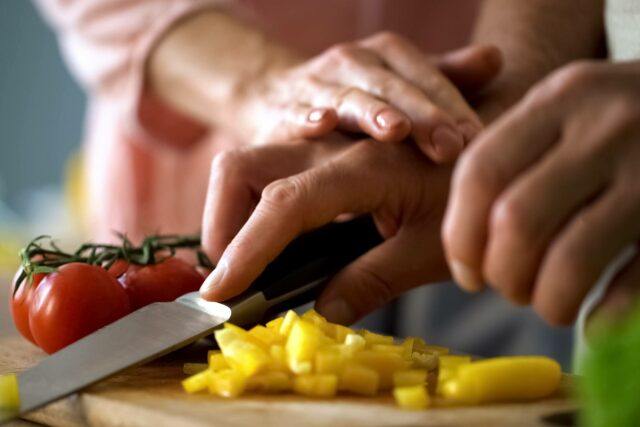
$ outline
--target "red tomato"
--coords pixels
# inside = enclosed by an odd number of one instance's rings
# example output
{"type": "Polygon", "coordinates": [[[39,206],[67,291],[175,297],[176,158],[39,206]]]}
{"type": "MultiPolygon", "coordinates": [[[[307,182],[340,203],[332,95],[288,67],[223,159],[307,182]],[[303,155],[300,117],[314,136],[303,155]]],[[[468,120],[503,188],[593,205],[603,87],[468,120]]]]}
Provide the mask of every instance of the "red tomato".
{"type": "Polygon", "coordinates": [[[122,259],[117,259],[108,269],[109,274],[116,278],[118,278],[124,274],[128,268],[129,264],[126,260],[122,259]]]}
{"type": "Polygon", "coordinates": [[[192,266],[183,260],[175,257],[170,257],[155,265],[130,265],[125,274],[120,276],[119,280],[129,296],[132,308],[134,310],[155,302],[161,302],[172,301],[184,294],[198,290],[204,280],[203,276],[192,266]]]}
{"type": "Polygon", "coordinates": [[[36,343],[45,351],[50,354],[55,352],[106,325],[113,322],[126,315],[131,311],[127,295],[116,279],[101,267],[82,263],[71,263],[61,266],[57,271],[46,276],[35,291],[29,313],[29,325],[36,343]]]}
{"type": "Polygon", "coordinates": [[[46,274],[34,274],[32,283],[28,284],[25,279],[21,284],[15,283],[22,272],[22,269],[19,269],[14,278],[10,296],[10,309],[16,328],[20,333],[24,337],[35,344],[35,342],[29,326],[29,310],[34,292],[46,274]],[[17,291],[14,290],[20,285],[17,291]]]}

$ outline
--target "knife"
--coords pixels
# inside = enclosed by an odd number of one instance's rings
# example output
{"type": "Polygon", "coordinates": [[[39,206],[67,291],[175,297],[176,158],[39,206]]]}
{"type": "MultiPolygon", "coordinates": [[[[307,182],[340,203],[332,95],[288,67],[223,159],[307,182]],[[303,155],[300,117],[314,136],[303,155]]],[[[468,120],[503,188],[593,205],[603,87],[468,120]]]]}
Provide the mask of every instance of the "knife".
{"type": "Polygon", "coordinates": [[[203,338],[227,321],[244,326],[255,324],[264,319],[314,300],[329,279],[343,267],[382,241],[371,216],[363,216],[346,222],[332,223],[297,238],[275,259],[244,293],[223,303],[209,302],[200,298],[198,292],[189,293],[172,302],[155,303],[142,308],[104,327],[46,358],[30,369],[18,374],[20,404],[19,413],[0,414],[0,423],[10,420],[75,392],[130,367],[145,363],[203,338]]]}

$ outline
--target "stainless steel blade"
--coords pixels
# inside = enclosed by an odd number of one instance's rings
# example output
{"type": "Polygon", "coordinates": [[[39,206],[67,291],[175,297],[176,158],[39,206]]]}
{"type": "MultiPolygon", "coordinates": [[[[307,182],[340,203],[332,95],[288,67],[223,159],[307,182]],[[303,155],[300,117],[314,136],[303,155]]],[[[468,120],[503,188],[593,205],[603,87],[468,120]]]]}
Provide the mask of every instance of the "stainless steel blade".
{"type": "Polygon", "coordinates": [[[232,309],[222,304],[201,300],[196,292],[184,296],[173,302],[151,304],[105,327],[48,357],[34,367],[18,375],[19,391],[21,401],[20,414],[33,410],[99,381],[126,368],[143,363],[182,347],[210,333],[219,325],[230,319],[232,309]]]}

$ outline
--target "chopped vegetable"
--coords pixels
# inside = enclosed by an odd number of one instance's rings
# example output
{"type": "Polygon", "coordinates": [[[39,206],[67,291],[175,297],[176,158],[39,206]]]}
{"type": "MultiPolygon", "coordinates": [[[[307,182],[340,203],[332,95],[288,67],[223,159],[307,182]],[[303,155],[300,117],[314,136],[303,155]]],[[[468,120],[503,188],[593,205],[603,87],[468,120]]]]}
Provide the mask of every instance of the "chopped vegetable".
{"type": "Polygon", "coordinates": [[[19,391],[17,377],[15,374],[8,374],[6,375],[0,375],[0,411],[10,412],[19,409],[20,405],[19,391]]]}
{"type": "Polygon", "coordinates": [[[189,393],[206,391],[220,397],[236,397],[245,392],[273,393],[290,392],[310,397],[325,398],[335,396],[338,392],[372,396],[390,390],[399,406],[408,409],[422,409],[430,406],[429,390],[434,390],[437,383],[439,393],[452,401],[466,403],[478,403],[495,400],[522,399],[546,396],[557,388],[560,372],[557,362],[541,357],[511,357],[472,362],[469,356],[449,355],[446,348],[427,344],[420,338],[410,337],[397,344],[392,337],[364,330],[359,331],[329,322],[312,309],[299,317],[293,310],[263,326],[256,326],[248,331],[228,323],[214,333],[221,351],[213,350],[208,353],[208,364],[193,363],[185,365],[184,370],[195,374],[183,381],[183,388],[189,393]],[[436,383],[435,376],[439,369],[440,375],[436,383]]]}
{"type": "Polygon", "coordinates": [[[539,356],[516,356],[514,357],[501,357],[473,362],[459,366],[454,377],[443,385],[442,390],[444,396],[463,403],[475,404],[494,401],[538,399],[550,395],[558,388],[561,376],[561,369],[558,363],[551,359],[539,356]]]}
{"type": "Polygon", "coordinates": [[[404,409],[415,410],[419,410],[427,408],[431,402],[425,386],[421,385],[414,385],[416,386],[400,387],[394,388],[393,395],[397,404],[404,409]]]}

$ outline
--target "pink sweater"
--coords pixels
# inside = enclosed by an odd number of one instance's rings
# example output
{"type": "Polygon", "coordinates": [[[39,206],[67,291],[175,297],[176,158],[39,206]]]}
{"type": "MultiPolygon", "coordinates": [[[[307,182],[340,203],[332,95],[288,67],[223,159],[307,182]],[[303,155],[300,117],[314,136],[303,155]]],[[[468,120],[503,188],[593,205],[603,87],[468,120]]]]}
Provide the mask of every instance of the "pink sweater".
{"type": "Polygon", "coordinates": [[[173,111],[145,90],[144,66],[150,50],[165,31],[180,18],[206,8],[224,8],[231,13],[240,13],[278,40],[301,52],[313,55],[338,42],[356,39],[381,30],[391,30],[406,35],[430,53],[446,50],[465,44],[475,15],[477,0],[249,0],[236,2],[221,0],[37,0],[41,10],[57,32],[62,52],[69,67],[88,93],[89,102],[84,136],[86,183],[91,237],[102,240],[112,239],[114,229],[136,238],[149,233],[196,233],[199,229],[211,159],[218,151],[235,146],[233,140],[173,111]]]}

